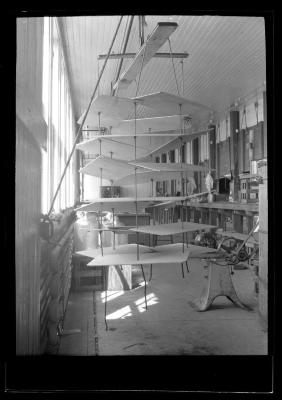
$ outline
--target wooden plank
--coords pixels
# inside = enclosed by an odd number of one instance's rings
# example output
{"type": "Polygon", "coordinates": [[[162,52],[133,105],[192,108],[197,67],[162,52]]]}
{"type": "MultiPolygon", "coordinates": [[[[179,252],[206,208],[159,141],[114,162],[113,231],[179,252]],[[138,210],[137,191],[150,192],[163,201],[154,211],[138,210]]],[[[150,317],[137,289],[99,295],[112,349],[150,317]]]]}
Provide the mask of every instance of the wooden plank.
{"type": "Polygon", "coordinates": [[[93,212],[112,211],[113,208],[117,212],[123,211],[132,212],[136,212],[136,204],[139,211],[144,208],[154,204],[159,203],[166,201],[183,201],[187,199],[187,196],[179,197],[152,197],[140,198],[136,199],[132,197],[108,198],[102,198],[94,199],[92,203],[87,204],[77,208],[76,211],[93,212]]]}
{"type": "Polygon", "coordinates": [[[139,261],[135,253],[112,254],[108,254],[104,256],[98,256],[90,262],[89,261],[88,266],[94,266],[121,265],[128,265],[151,264],[169,264],[182,263],[186,261],[189,255],[189,251],[187,247],[184,247],[184,253],[182,250],[182,243],[168,245],[156,246],[154,252],[140,253],[139,261]]]}
{"type": "Polygon", "coordinates": [[[156,53],[159,48],[164,44],[169,37],[175,30],[179,24],[172,22],[160,22],[154,30],[149,36],[144,44],[136,55],[132,63],[128,66],[114,86],[113,88],[114,90],[119,88],[126,89],[137,76],[140,72],[141,66],[145,67],[145,66],[156,53]]]}
{"type": "Polygon", "coordinates": [[[204,105],[197,103],[185,98],[165,92],[158,92],[134,98],[133,100],[146,107],[152,108],[157,111],[161,115],[177,115],[175,114],[188,115],[189,117],[193,117],[200,112],[203,114],[206,114],[212,111],[212,109],[204,105]]]}
{"type": "MultiPolygon", "coordinates": [[[[137,250],[137,244],[133,243],[135,244],[127,244],[116,246],[116,248],[112,250],[112,247],[105,247],[104,250],[104,255],[121,254],[135,254],[137,250]]],[[[90,249],[79,251],[78,250],[75,254],[84,256],[92,258],[95,258],[101,255],[101,250],[99,249],[94,249],[88,248],[90,249]]],[[[154,249],[147,246],[141,245],[139,245],[139,249],[140,253],[151,253],[155,251],[154,249]]]]}
{"type": "Polygon", "coordinates": [[[179,172],[184,171],[182,172],[189,171],[206,171],[206,168],[202,166],[192,164],[180,163],[159,163],[147,162],[131,161],[130,164],[149,169],[162,172],[163,171],[179,172]]]}
{"type": "MultiPolygon", "coordinates": [[[[121,119],[122,120],[128,118],[129,115],[133,113],[135,108],[134,103],[131,99],[116,96],[104,95],[98,95],[93,101],[85,121],[84,124],[95,128],[99,127],[99,112],[100,114],[100,127],[108,126],[107,127],[119,125],[121,119]]],[[[76,123],[81,124],[82,121],[86,112],[86,109],[76,123]]]]}
{"type": "MultiPolygon", "coordinates": [[[[135,166],[122,160],[112,159],[106,156],[98,156],[93,160],[88,163],[85,167],[81,168],[79,172],[87,174],[98,177],[102,174],[102,178],[109,179],[109,180],[123,177],[127,176],[131,173],[135,173],[136,166],[135,166]]],[[[145,167],[139,167],[137,168],[145,170],[145,167]]]]}
{"type": "MultiPolygon", "coordinates": [[[[134,143],[128,143],[124,140],[115,140],[107,137],[101,143],[95,138],[79,143],[76,146],[77,149],[89,154],[99,155],[101,149],[101,155],[110,156],[112,155],[114,158],[126,160],[130,161],[130,160],[134,159],[134,143]]],[[[145,156],[148,152],[148,148],[144,148],[136,145],[136,154],[137,158],[145,156]]]]}
{"type": "MultiPolygon", "coordinates": [[[[209,130],[208,128],[207,130],[203,130],[188,132],[179,136],[178,138],[174,138],[170,140],[166,143],[161,145],[150,152],[144,156],[147,158],[162,152],[162,153],[167,152],[176,148],[179,148],[185,141],[189,141],[193,139],[193,144],[202,135],[206,135],[209,130]]],[[[198,159],[194,157],[194,152],[193,154],[193,160],[194,164],[197,164],[196,159],[198,159]]]]}
{"type": "MultiPolygon", "coordinates": [[[[169,170],[165,171],[159,171],[141,172],[137,173],[137,184],[147,183],[151,181],[151,180],[158,181],[180,178],[181,171],[172,171],[169,170]]],[[[133,175],[128,175],[123,177],[119,179],[114,180],[114,184],[121,185],[131,185],[135,183],[135,174],[131,174],[133,175]]],[[[193,176],[193,172],[187,171],[182,171],[184,178],[188,176],[194,177],[193,176]]]]}
{"type": "Polygon", "coordinates": [[[129,229],[135,232],[144,233],[163,236],[161,235],[171,235],[180,233],[191,232],[201,230],[210,230],[215,229],[218,227],[211,225],[194,223],[190,222],[184,222],[182,223],[174,223],[154,225],[150,225],[133,228],[129,229]]]}
{"type": "MultiPolygon", "coordinates": [[[[174,130],[178,130],[180,133],[180,128],[184,126],[184,121],[189,117],[184,114],[182,116],[178,115],[174,115],[174,113],[169,113],[168,115],[155,117],[146,118],[142,118],[136,119],[136,133],[147,133],[151,130],[153,132],[174,130]]],[[[117,126],[112,128],[111,133],[114,134],[126,134],[124,133],[134,134],[135,124],[135,119],[125,119],[117,126]]]]}

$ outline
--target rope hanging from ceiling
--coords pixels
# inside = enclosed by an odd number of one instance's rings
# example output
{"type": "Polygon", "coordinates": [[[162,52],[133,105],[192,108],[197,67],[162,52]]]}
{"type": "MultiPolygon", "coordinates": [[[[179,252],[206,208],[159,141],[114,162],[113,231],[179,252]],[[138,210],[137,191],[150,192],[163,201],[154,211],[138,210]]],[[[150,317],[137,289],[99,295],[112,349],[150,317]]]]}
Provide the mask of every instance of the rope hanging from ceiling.
{"type": "Polygon", "coordinates": [[[182,79],[182,94],[184,98],[184,61],[183,59],[179,62],[181,63],[182,79]]]}

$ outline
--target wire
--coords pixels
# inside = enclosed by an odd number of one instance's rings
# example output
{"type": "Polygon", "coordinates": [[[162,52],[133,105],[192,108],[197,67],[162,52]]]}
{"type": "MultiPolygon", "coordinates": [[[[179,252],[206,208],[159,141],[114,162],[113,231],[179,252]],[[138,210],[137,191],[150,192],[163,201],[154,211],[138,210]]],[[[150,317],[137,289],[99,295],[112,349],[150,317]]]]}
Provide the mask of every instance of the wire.
{"type": "Polygon", "coordinates": [[[172,55],[171,43],[169,37],[168,39],[170,51],[170,54],[173,67],[174,74],[177,88],[178,95],[180,96],[180,92],[179,91],[177,79],[176,74],[174,63],[172,55]]]}

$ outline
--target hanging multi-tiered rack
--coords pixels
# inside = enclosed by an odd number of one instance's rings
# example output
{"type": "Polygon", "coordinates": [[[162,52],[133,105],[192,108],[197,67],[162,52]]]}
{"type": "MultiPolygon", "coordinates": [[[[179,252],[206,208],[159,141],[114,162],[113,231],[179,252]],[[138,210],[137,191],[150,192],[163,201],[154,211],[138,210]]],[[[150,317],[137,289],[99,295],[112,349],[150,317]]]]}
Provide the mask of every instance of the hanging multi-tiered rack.
{"type": "MultiPolygon", "coordinates": [[[[78,122],[100,129],[102,125],[107,127],[110,134],[104,135],[100,134],[76,145],[76,148],[87,153],[98,154],[96,158],[87,164],[80,172],[100,177],[101,183],[103,178],[118,183],[134,184],[135,192],[135,197],[105,198],[98,198],[87,204],[80,207],[78,211],[96,212],[100,218],[99,226],[96,228],[100,236],[100,249],[89,249],[78,253],[94,258],[88,266],[104,266],[105,288],[106,293],[105,306],[105,321],[107,329],[106,312],[108,266],[113,265],[140,265],[144,279],[145,303],[147,309],[146,292],[146,281],[143,266],[164,263],[181,263],[183,277],[183,264],[188,262],[189,248],[184,246],[184,234],[193,231],[217,229],[210,225],[192,223],[183,221],[183,205],[191,196],[186,195],[167,197],[154,197],[153,182],[164,175],[168,179],[180,174],[182,184],[184,173],[190,175],[197,171],[205,171],[205,167],[184,164],[181,157],[180,163],[172,164],[164,164],[145,161],[152,152],[152,140],[156,147],[154,151],[163,149],[173,142],[183,144],[183,138],[188,136],[184,129],[184,122],[200,110],[209,111],[206,107],[188,100],[182,97],[163,92],[137,97],[137,93],[140,79],[140,74],[135,97],[131,99],[114,96],[98,96],[92,103],[91,108],[84,113],[78,122]],[[146,207],[165,204],[181,204],[181,221],[176,223],[142,226],[138,225],[138,213],[146,207]],[[124,227],[120,230],[114,224],[114,214],[121,211],[135,212],[135,226],[129,228],[127,232],[136,232],[136,244],[130,244],[115,246],[115,233],[124,233],[128,228],[124,227]],[[182,243],[175,243],[153,247],[140,245],[138,236],[140,232],[152,235],[167,235],[182,234],[182,243]],[[137,119],[137,105],[154,109],[161,116],[154,118],[147,118],[137,119]],[[138,197],[138,183],[152,182],[151,197],[138,197]],[[111,230],[113,234],[113,248],[103,248],[102,234],[103,230],[111,230]],[[113,225],[106,228],[102,226],[101,215],[103,211],[113,212],[113,225]],[[163,144],[156,145],[158,138],[164,138],[169,139],[163,144]],[[134,119],[126,120],[127,116],[134,113],[134,119]]],[[[130,65],[121,76],[114,89],[127,87],[134,79],[157,50],[177,27],[176,23],[160,23],[144,44],[130,65]]],[[[194,132],[188,132],[189,138],[194,132]]],[[[195,134],[206,133],[206,130],[195,134]]]]}

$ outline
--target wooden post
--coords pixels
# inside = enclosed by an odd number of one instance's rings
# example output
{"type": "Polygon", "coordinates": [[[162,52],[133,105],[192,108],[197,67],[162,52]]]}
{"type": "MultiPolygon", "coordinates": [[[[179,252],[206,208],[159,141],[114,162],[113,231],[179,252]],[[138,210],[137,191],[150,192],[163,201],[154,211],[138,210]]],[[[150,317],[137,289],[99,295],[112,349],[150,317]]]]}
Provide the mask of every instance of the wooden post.
{"type": "Polygon", "coordinates": [[[243,233],[243,216],[241,212],[239,211],[234,210],[233,213],[233,227],[234,231],[239,233],[243,233]]]}
{"type": "Polygon", "coordinates": [[[253,213],[249,212],[246,211],[245,213],[247,221],[247,232],[248,230],[247,234],[248,233],[252,230],[253,226],[253,217],[254,217],[253,213]]]}
{"type": "Polygon", "coordinates": [[[216,175],[216,133],[216,129],[215,125],[208,125],[208,128],[211,129],[208,134],[209,142],[209,156],[210,158],[209,167],[213,170],[211,174],[214,180],[217,178],[216,175]]]}
{"type": "Polygon", "coordinates": [[[217,210],[215,209],[209,209],[209,217],[208,224],[217,226],[217,210]]]}
{"type": "Polygon", "coordinates": [[[196,208],[194,210],[194,222],[199,223],[200,217],[201,216],[200,209],[196,208]]]}
{"type": "Polygon", "coordinates": [[[234,189],[234,200],[238,200],[240,187],[239,174],[239,147],[238,149],[239,143],[239,111],[231,111],[230,114],[230,129],[231,149],[231,153],[233,153],[232,161],[233,167],[234,189]]]}
{"type": "Polygon", "coordinates": [[[218,218],[218,222],[217,224],[220,228],[225,229],[225,222],[226,218],[223,210],[218,210],[218,215],[217,213],[218,218]]]}
{"type": "Polygon", "coordinates": [[[267,329],[268,323],[268,187],[267,166],[267,162],[262,161],[258,166],[260,175],[263,177],[263,183],[259,184],[259,288],[258,305],[258,309],[260,317],[263,327],[267,329]]]}

